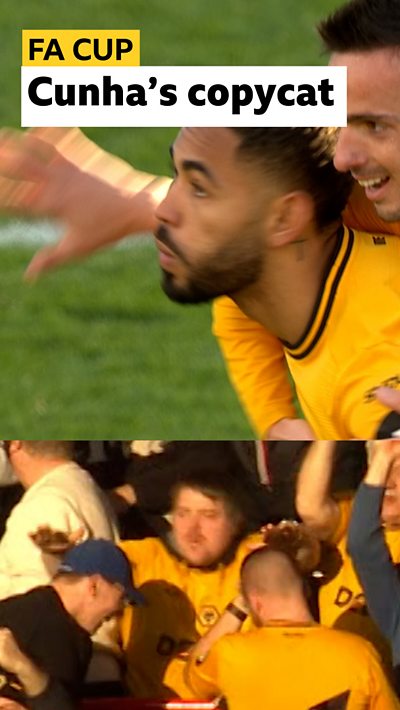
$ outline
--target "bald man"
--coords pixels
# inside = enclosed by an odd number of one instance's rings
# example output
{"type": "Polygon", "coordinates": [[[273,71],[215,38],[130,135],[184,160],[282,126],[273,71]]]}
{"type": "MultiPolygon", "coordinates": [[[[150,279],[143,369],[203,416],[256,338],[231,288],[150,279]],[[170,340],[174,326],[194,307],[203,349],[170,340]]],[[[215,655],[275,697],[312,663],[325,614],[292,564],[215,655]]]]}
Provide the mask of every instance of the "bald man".
{"type": "Polygon", "coordinates": [[[325,628],[315,622],[308,607],[303,580],[292,560],[284,553],[263,547],[251,553],[242,564],[241,579],[243,597],[253,621],[255,628],[247,632],[233,633],[235,623],[237,632],[246,615],[243,604],[235,603],[228,605],[226,612],[211,632],[214,642],[208,653],[204,653],[204,646],[195,648],[188,665],[187,676],[188,682],[196,696],[207,699],[223,693],[231,710],[244,710],[248,707],[250,687],[252,704],[262,705],[279,710],[299,710],[332,707],[352,710],[361,707],[372,710],[392,710],[400,706],[385,677],[375,652],[367,642],[351,634],[325,628]],[[221,631],[220,638],[216,640],[218,626],[221,631]]]}

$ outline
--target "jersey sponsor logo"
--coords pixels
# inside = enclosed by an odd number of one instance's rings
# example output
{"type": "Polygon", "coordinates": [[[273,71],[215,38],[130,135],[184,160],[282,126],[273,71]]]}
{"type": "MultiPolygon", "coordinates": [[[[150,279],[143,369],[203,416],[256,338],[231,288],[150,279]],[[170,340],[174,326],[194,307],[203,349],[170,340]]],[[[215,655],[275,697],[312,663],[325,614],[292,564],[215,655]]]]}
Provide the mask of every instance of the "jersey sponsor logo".
{"type": "Polygon", "coordinates": [[[334,604],[340,608],[351,606],[354,610],[363,613],[365,609],[365,596],[362,592],[355,594],[348,588],[340,585],[335,599],[334,604]]]}
{"type": "Polygon", "coordinates": [[[383,386],[389,387],[393,389],[397,389],[400,384],[400,374],[396,374],[375,385],[364,393],[364,400],[363,398],[364,403],[370,403],[376,399],[375,392],[378,387],[383,386]]]}

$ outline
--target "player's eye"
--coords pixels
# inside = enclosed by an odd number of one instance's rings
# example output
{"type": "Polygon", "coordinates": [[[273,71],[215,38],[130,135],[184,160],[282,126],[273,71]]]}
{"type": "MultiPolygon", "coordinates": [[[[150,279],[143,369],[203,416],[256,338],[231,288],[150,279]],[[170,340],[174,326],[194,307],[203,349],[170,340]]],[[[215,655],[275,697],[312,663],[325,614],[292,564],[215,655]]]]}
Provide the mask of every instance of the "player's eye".
{"type": "Polygon", "coordinates": [[[203,186],[198,182],[194,180],[190,180],[190,185],[192,189],[193,194],[197,197],[205,197],[207,194],[207,192],[203,186]]]}
{"type": "Polygon", "coordinates": [[[383,131],[384,129],[384,125],[380,122],[372,120],[368,120],[366,121],[365,122],[365,126],[368,131],[372,133],[379,133],[383,131]]]}

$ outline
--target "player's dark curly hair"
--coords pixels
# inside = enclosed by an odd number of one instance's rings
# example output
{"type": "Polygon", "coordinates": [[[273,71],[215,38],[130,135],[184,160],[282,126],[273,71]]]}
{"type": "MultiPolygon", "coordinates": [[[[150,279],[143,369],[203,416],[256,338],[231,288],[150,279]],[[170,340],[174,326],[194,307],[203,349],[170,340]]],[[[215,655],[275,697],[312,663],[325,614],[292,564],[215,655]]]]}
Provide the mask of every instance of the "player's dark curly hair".
{"type": "Polygon", "coordinates": [[[365,51],[383,48],[400,48],[400,0],[352,0],[331,14],[324,20],[319,23],[318,30],[327,51],[334,52],[365,51]]]}
{"type": "Polygon", "coordinates": [[[308,192],[313,198],[315,206],[315,219],[317,228],[322,229],[338,219],[347,202],[352,186],[351,175],[337,172],[332,162],[337,138],[337,129],[331,128],[231,128],[242,138],[238,150],[241,159],[258,163],[265,168],[265,174],[272,180],[278,180],[290,190],[300,190],[308,192]]]}

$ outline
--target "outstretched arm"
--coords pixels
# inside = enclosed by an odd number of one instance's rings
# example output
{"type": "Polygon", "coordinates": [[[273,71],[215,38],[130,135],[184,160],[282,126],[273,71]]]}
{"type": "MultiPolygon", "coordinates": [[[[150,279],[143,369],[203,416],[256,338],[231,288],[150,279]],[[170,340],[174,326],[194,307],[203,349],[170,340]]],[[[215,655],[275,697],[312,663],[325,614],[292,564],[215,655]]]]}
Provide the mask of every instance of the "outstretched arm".
{"type": "Polygon", "coordinates": [[[248,610],[244,599],[242,595],[238,595],[226,608],[221,616],[217,621],[207,632],[204,636],[200,638],[190,651],[190,657],[194,663],[200,665],[216,641],[227,634],[234,633],[240,630],[241,627],[248,615],[248,610]]]}
{"type": "Polygon", "coordinates": [[[354,502],[348,537],[348,548],[365,594],[369,612],[384,634],[392,643],[394,661],[397,665],[400,661],[400,582],[397,569],[391,558],[384,536],[381,518],[381,509],[388,476],[396,459],[399,466],[400,442],[385,440],[370,442],[370,464],[366,475],[358,490],[354,502]]]}
{"type": "Polygon", "coordinates": [[[333,470],[333,460],[335,448],[335,441],[315,441],[310,447],[305,457],[298,475],[296,494],[296,508],[304,523],[322,540],[326,540],[332,537],[339,524],[340,516],[340,510],[338,504],[331,496],[330,489],[333,470]]]}
{"type": "MultiPolygon", "coordinates": [[[[185,671],[186,682],[197,697],[203,697],[211,698],[219,694],[220,690],[213,673],[210,674],[209,670],[210,660],[205,663],[213,647],[219,639],[226,635],[239,631],[248,614],[248,611],[244,600],[242,596],[238,595],[228,606],[216,623],[191,649],[185,671]],[[206,672],[203,668],[207,668],[206,672]]],[[[211,659],[211,668],[214,668],[214,663],[211,659]]]]}
{"type": "Polygon", "coordinates": [[[259,437],[265,439],[307,440],[315,438],[311,428],[305,420],[299,418],[294,406],[292,390],[285,361],[282,344],[259,323],[247,317],[230,298],[224,297],[216,300],[213,305],[213,334],[217,337],[231,381],[247,414],[259,437]]]}
{"type": "Polygon", "coordinates": [[[170,180],[139,172],[123,161],[104,151],[90,141],[77,129],[38,129],[30,132],[3,131],[0,135],[0,208],[7,211],[56,218],[65,225],[65,232],[59,242],[38,252],[28,267],[27,278],[34,278],[47,270],[87,255],[100,248],[131,234],[153,230],[157,223],[154,216],[155,209],[168,190],[170,180]]]}

